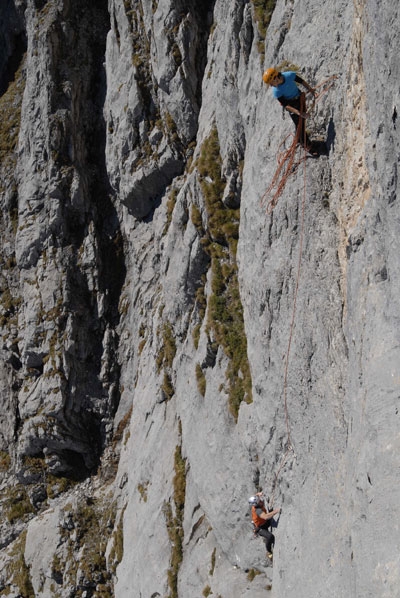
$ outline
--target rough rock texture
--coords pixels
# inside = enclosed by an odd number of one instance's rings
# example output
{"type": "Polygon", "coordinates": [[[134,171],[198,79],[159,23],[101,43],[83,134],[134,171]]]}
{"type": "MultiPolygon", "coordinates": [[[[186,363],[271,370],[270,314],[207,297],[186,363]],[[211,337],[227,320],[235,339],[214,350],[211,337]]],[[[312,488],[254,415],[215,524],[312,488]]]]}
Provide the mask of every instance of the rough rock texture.
{"type": "Polygon", "coordinates": [[[189,0],[8,0],[0,5],[0,170],[1,234],[0,315],[0,594],[12,596],[221,597],[394,598],[400,585],[400,450],[399,227],[398,191],[400,80],[399,6],[389,0],[301,1],[189,0]],[[337,74],[334,84],[318,101],[307,124],[312,137],[326,140],[327,154],[299,162],[271,214],[262,198],[275,172],[278,147],[294,127],[260,79],[264,68],[272,64],[296,69],[314,86],[337,74]],[[263,543],[252,535],[247,498],[261,488],[279,507],[273,568],[266,562],[263,543]]]}

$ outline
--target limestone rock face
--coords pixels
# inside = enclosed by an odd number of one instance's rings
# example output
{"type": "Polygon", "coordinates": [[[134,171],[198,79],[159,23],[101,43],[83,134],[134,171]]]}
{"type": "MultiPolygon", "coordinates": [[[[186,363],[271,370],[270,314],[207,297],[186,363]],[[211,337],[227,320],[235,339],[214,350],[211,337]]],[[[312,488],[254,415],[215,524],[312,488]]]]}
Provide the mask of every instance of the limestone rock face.
{"type": "Polygon", "coordinates": [[[0,594],[12,596],[221,597],[282,597],[393,598],[400,584],[399,507],[400,287],[398,182],[400,93],[398,5],[388,0],[257,2],[242,0],[123,0],[8,0],[0,6],[0,170],[1,234],[0,311],[0,594]],[[270,65],[299,72],[319,93],[306,124],[310,136],[326,147],[318,158],[305,157],[299,147],[280,197],[267,192],[294,128],[262,80],[262,71],[270,65]],[[263,541],[253,536],[247,498],[260,489],[282,513],[274,522],[275,546],[273,566],[266,561],[263,541]]]}

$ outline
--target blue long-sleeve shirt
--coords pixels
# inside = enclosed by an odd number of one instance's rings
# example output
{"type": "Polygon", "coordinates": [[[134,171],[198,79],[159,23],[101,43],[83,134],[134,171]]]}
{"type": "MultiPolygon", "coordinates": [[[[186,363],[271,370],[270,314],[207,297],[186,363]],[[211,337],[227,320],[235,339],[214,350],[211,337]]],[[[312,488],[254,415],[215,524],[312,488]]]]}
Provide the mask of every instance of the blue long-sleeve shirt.
{"type": "Polygon", "coordinates": [[[284,82],[277,86],[272,89],[273,96],[284,106],[291,102],[289,101],[299,97],[301,92],[295,83],[304,84],[303,79],[296,74],[296,72],[290,71],[282,72],[281,75],[284,79],[284,82]]]}

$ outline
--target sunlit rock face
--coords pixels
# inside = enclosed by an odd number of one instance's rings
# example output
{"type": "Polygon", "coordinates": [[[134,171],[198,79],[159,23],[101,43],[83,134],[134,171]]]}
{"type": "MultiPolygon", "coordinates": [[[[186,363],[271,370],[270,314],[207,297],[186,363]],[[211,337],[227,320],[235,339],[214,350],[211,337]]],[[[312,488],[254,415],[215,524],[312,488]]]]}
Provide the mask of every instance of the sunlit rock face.
{"type": "Polygon", "coordinates": [[[88,1],[66,0],[8,0],[0,6],[0,168],[1,234],[0,313],[0,592],[12,596],[221,597],[394,597],[399,586],[399,396],[400,392],[398,163],[399,159],[399,38],[396,2],[275,2],[167,0],[88,1]],[[298,148],[277,197],[267,191],[295,131],[292,123],[261,78],[268,66],[295,71],[317,90],[317,101],[308,96],[307,132],[323,151],[313,159],[298,148]],[[263,542],[253,536],[247,498],[260,489],[282,513],[274,522],[275,546],[273,564],[266,560],[263,542]]]}

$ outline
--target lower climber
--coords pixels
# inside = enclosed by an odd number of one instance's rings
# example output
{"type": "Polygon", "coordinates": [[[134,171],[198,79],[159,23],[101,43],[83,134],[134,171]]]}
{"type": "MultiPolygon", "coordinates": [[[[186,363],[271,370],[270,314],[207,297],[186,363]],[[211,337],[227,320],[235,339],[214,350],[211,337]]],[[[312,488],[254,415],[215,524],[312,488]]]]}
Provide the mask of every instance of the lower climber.
{"type": "Polygon", "coordinates": [[[251,506],[251,515],[255,534],[264,538],[264,540],[267,552],[267,558],[272,560],[273,554],[273,546],[275,542],[275,537],[269,529],[271,526],[273,517],[281,512],[280,508],[271,511],[267,510],[262,493],[260,492],[249,498],[249,503],[251,506]]]}
{"type": "Polygon", "coordinates": [[[312,155],[317,156],[318,152],[313,147],[313,145],[305,131],[305,121],[308,116],[306,109],[305,93],[300,91],[297,84],[303,85],[314,97],[316,92],[311,86],[293,71],[281,72],[272,67],[266,70],[263,75],[263,82],[273,87],[273,95],[289,113],[297,129],[299,126],[299,133],[298,142],[312,155]]]}

